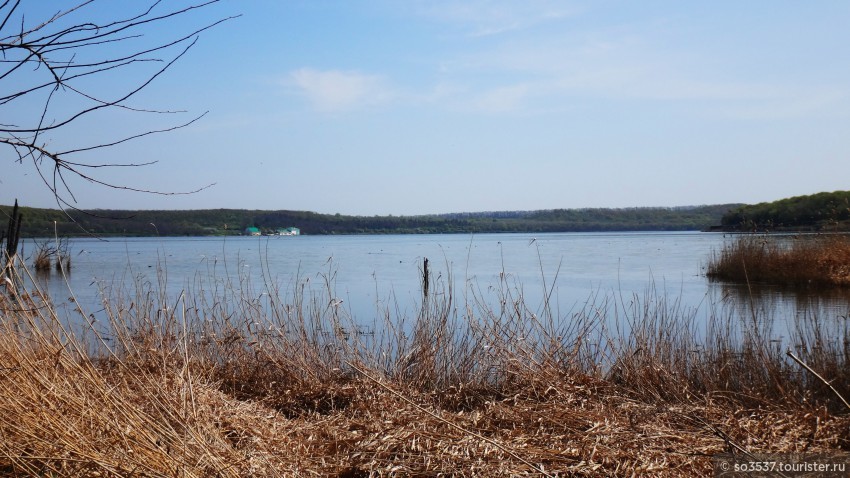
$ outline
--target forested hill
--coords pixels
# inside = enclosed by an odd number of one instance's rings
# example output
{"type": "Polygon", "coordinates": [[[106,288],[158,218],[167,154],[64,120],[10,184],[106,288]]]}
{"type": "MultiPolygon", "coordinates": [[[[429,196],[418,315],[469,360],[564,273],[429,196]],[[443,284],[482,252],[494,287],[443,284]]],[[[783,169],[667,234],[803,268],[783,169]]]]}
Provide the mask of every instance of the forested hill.
{"type": "Polygon", "coordinates": [[[770,202],[741,206],[730,211],[722,217],[722,229],[729,231],[850,231],[850,191],[836,191],[834,192],[824,192],[811,195],[793,197],[770,202]]]}
{"type": "MultiPolygon", "coordinates": [[[[699,230],[718,225],[723,215],[740,204],[678,207],[671,208],[565,209],[530,211],[462,213],[414,216],[350,216],[299,211],[285,211],[237,210],[233,209],[137,211],[112,210],[68,211],[70,218],[60,211],[49,209],[21,208],[23,215],[22,237],[49,237],[54,235],[54,227],[59,236],[80,236],[89,233],[105,236],[186,236],[240,234],[249,226],[254,226],[265,232],[274,232],[277,228],[296,227],[304,234],[365,234],[534,232],[699,230]]],[[[1,207],[4,215],[7,219],[12,207],[1,207]]]]}

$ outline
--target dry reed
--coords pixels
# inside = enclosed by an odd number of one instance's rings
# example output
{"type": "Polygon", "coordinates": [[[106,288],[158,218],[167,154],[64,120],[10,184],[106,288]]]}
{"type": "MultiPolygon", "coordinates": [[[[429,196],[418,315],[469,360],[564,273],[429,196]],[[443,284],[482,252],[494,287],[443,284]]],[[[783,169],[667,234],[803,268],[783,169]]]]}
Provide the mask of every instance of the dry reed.
{"type": "MultiPolygon", "coordinates": [[[[518,287],[504,280],[497,288],[496,306],[470,283],[464,303],[456,303],[451,280],[431,281],[413,324],[387,310],[371,335],[362,333],[335,296],[331,279],[319,294],[306,289],[302,280],[288,293],[267,282],[261,295],[247,278],[219,278],[212,271],[175,298],[164,293],[164,279],[111,289],[104,303],[107,324],[63,320],[37,288],[26,293],[10,288],[0,298],[0,374],[0,476],[481,476],[703,476],[711,472],[709,456],[725,452],[840,452],[850,448],[850,416],[833,393],[769,344],[758,320],[743,325],[723,316],[713,317],[710,330],[699,332],[692,314],[675,302],[653,296],[596,301],[584,309],[561,317],[547,304],[531,308],[518,287]]],[[[847,396],[849,337],[846,326],[838,340],[826,340],[822,328],[798,333],[796,354],[847,396]]],[[[21,265],[14,272],[28,275],[21,265]]]]}
{"type": "Polygon", "coordinates": [[[33,269],[37,272],[41,273],[46,272],[50,270],[51,262],[50,254],[48,250],[44,248],[39,248],[36,253],[33,259],[33,269]]]}
{"type": "Polygon", "coordinates": [[[718,256],[713,257],[708,267],[707,274],[710,278],[730,281],[816,287],[850,286],[850,237],[843,235],[758,236],[743,235],[723,248],[718,256]]]}

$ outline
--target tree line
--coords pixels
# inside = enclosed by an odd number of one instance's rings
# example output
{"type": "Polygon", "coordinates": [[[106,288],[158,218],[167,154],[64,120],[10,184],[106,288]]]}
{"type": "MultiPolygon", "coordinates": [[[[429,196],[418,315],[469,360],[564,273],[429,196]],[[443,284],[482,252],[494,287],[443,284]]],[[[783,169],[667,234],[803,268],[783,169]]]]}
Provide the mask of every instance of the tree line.
{"type": "MultiPolygon", "coordinates": [[[[285,210],[271,211],[232,209],[180,210],[59,210],[22,207],[21,236],[26,237],[69,237],[90,235],[105,236],[201,236],[242,234],[246,228],[252,226],[270,234],[280,227],[298,227],[302,234],[322,235],[341,234],[487,233],[510,232],[562,232],[703,230],[719,224],[724,215],[739,204],[668,208],[605,208],[439,214],[410,216],[356,216],[285,210]]],[[[0,207],[4,215],[11,214],[11,207],[0,207]]]]}
{"type": "Polygon", "coordinates": [[[740,231],[850,231],[850,191],[835,191],[792,197],[770,202],[740,206],[730,211],[722,217],[721,223],[723,230],[740,231]]]}

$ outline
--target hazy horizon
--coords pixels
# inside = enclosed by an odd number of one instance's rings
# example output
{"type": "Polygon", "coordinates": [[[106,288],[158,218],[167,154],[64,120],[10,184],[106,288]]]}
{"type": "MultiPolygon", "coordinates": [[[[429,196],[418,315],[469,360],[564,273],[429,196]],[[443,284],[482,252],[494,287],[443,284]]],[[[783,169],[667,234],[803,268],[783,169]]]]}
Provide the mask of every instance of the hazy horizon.
{"type": "MultiPolygon", "coordinates": [[[[70,182],[80,209],[181,210],[221,209],[288,210],[363,216],[412,215],[563,209],[657,207],[767,202],[790,197],[845,189],[850,170],[850,64],[842,60],[849,36],[850,3],[617,1],[386,1],[328,2],[257,0],[249,2],[222,1],[145,31],[150,41],[172,39],[225,16],[243,15],[203,33],[195,47],[126,106],[188,113],[159,115],[118,111],[98,115],[41,138],[48,145],[66,149],[113,141],[127,135],[180,124],[208,110],[206,117],[186,128],[73,157],[86,164],[159,161],[146,167],[90,171],[98,177],[127,186],[175,192],[216,184],[195,194],[164,196],[113,190],[80,180],[70,182]]],[[[58,207],[31,164],[17,164],[7,150],[7,168],[0,180],[0,203],[45,208],[58,207]]],[[[124,18],[145,11],[147,4],[96,1],[69,16],[70,22],[96,18],[124,18]]],[[[70,6],[64,0],[24,1],[10,24],[20,25],[20,12],[32,24],[70,6]]],[[[115,85],[134,86],[134,69],[126,69],[89,84],[108,97],[115,85]]],[[[2,111],[5,124],[30,113],[22,105],[2,111]]],[[[192,2],[172,0],[156,5],[159,13],[184,8],[192,2]]],[[[28,86],[13,79],[4,85],[7,92],[28,86]]],[[[56,104],[48,121],[62,117],[63,103],[56,104]]]]}

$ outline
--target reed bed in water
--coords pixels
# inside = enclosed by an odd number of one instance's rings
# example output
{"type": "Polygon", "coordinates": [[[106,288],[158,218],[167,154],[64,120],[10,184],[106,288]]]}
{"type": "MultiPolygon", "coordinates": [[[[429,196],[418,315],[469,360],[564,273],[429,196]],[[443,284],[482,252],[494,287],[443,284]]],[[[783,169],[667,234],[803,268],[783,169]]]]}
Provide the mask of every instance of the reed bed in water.
{"type": "Polygon", "coordinates": [[[819,287],[850,286],[850,235],[803,235],[792,238],[787,237],[743,235],[723,248],[710,262],[707,273],[710,278],[740,282],[765,282],[782,285],[819,287]]]}
{"type": "MultiPolygon", "coordinates": [[[[845,452],[850,446],[850,412],[833,392],[764,338],[764,322],[741,323],[719,313],[704,330],[676,301],[648,293],[645,297],[592,298],[583,309],[563,312],[550,302],[528,304],[520,286],[503,279],[490,297],[471,283],[462,295],[452,290],[451,281],[430,282],[429,295],[423,294],[415,318],[395,314],[401,307],[385,308],[370,331],[360,331],[335,296],[331,280],[321,292],[310,292],[301,281],[289,292],[262,283],[263,295],[246,279],[198,278],[178,298],[163,293],[165,278],[111,291],[104,302],[108,324],[66,325],[48,299],[35,290],[25,293],[8,286],[0,304],[0,476],[500,476],[704,476],[711,472],[710,456],[718,453],[845,452]]],[[[848,395],[848,333],[846,327],[828,337],[817,324],[794,336],[795,354],[828,379],[840,394],[848,395]]]]}

